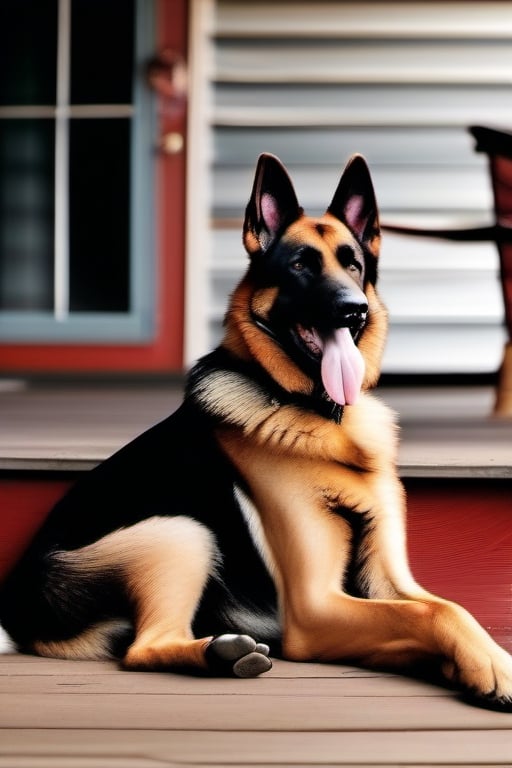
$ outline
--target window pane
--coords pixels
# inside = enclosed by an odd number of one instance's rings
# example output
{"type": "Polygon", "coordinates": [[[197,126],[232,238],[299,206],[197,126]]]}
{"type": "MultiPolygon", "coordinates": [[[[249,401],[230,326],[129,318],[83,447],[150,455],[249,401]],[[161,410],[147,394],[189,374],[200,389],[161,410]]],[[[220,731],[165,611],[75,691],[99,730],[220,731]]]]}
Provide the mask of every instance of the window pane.
{"type": "Polygon", "coordinates": [[[124,312],[129,310],[129,214],[130,156],[130,121],[126,119],[86,119],[70,121],[70,311],[124,312]]]}
{"type": "Polygon", "coordinates": [[[0,122],[0,308],[6,310],[51,310],[53,303],[53,273],[54,167],[54,122],[49,120],[7,120],[0,122]]]}
{"type": "Polygon", "coordinates": [[[134,0],[73,0],[71,44],[72,55],[71,66],[71,104],[131,103],[132,96],[134,42],[134,0]]]}
{"type": "Polygon", "coordinates": [[[57,4],[57,0],[0,0],[0,105],[54,105],[56,100],[57,4]]]}

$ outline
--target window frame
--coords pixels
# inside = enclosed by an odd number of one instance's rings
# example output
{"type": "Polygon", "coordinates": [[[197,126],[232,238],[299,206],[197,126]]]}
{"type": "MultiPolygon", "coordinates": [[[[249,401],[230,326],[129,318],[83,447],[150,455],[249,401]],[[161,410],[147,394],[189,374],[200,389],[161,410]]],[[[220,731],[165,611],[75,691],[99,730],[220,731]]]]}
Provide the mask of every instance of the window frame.
{"type": "Polygon", "coordinates": [[[133,103],[110,105],[71,105],[70,100],[70,50],[71,36],[70,13],[73,0],[58,0],[57,100],[55,106],[29,106],[0,108],[0,119],[35,119],[43,115],[54,119],[55,141],[54,292],[53,311],[0,310],[0,340],[12,342],[110,341],[143,340],[151,338],[154,329],[151,311],[154,282],[154,244],[152,240],[153,168],[147,157],[147,146],[154,133],[154,106],[152,95],[143,82],[140,73],[142,63],[152,55],[154,43],[154,21],[147,12],[150,7],[141,0],[135,1],[135,70],[133,103]],[[127,312],[74,312],[69,309],[69,138],[71,121],[77,117],[87,119],[131,119],[130,163],[135,183],[131,183],[129,223],[130,249],[128,264],[130,288],[129,308],[127,312]],[[144,259],[143,254],[150,254],[150,259],[144,259]]]}

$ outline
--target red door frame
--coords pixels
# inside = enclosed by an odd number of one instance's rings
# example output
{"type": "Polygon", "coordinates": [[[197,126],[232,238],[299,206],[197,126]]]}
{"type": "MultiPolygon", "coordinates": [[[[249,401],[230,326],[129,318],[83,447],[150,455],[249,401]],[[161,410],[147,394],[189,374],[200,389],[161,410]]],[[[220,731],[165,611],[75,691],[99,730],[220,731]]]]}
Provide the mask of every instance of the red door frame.
{"type": "MultiPolygon", "coordinates": [[[[159,153],[156,161],[155,198],[157,202],[155,217],[157,252],[157,289],[155,313],[155,336],[150,342],[133,344],[36,344],[32,343],[0,344],[0,373],[78,373],[83,372],[114,373],[159,373],[180,372],[183,366],[185,215],[186,154],[183,150],[175,154],[159,153]]],[[[170,47],[187,60],[188,0],[156,0],[156,52],[170,47]]],[[[172,131],[186,136],[186,111],[175,114],[159,109],[159,136],[172,131]]]]}

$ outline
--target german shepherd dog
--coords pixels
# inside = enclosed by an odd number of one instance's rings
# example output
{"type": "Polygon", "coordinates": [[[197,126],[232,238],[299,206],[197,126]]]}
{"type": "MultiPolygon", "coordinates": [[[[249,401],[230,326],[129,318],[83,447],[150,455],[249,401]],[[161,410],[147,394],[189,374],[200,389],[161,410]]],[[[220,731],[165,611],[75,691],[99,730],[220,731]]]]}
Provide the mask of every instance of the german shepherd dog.
{"type": "Polygon", "coordinates": [[[2,588],[0,621],[22,651],[60,658],[120,658],[123,668],[253,677],[270,670],[272,654],[288,660],[342,662],[408,672],[419,663],[431,665],[477,704],[512,711],[512,659],[462,607],[426,592],[411,576],[406,555],[404,491],[396,470],[397,431],[393,414],[368,391],[377,383],[387,327],[387,313],[375,289],[380,238],[377,204],[368,167],[361,154],[350,157],[327,211],[318,219],[305,215],[284,165],[272,154],[260,155],[242,232],[249,267],[230,298],[221,345],[198,361],[188,374],[184,402],[174,414],[152,427],[79,480],[55,507],[2,588]]]}

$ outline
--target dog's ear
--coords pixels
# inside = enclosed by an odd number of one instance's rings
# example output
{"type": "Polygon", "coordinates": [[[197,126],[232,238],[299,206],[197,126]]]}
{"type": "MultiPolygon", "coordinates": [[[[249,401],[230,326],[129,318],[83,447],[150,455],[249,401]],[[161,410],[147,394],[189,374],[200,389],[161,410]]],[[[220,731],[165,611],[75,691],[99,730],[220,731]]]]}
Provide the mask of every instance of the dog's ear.
{"type": "Polygon", "coordinates": [[[251,196],[246,209],[243,230],[243,241],[247,251],[250,255],[266,251],[275,238],[280,235],[289,224],[300,216],[302,211],[299,205],[293,185],[285,168],[279,159],[270,153],[262,153],[258,160],[251,196]]]}
{"type": "Polygon", "coordinates": [[[349,160],[342,175],[332,200],[327,210],[348,226],[359,241],[377,258],[380,244],[380,231],[378,209],[374,190],[368,166],[364,158],[358,154],[354,154],[349,160]]]}

